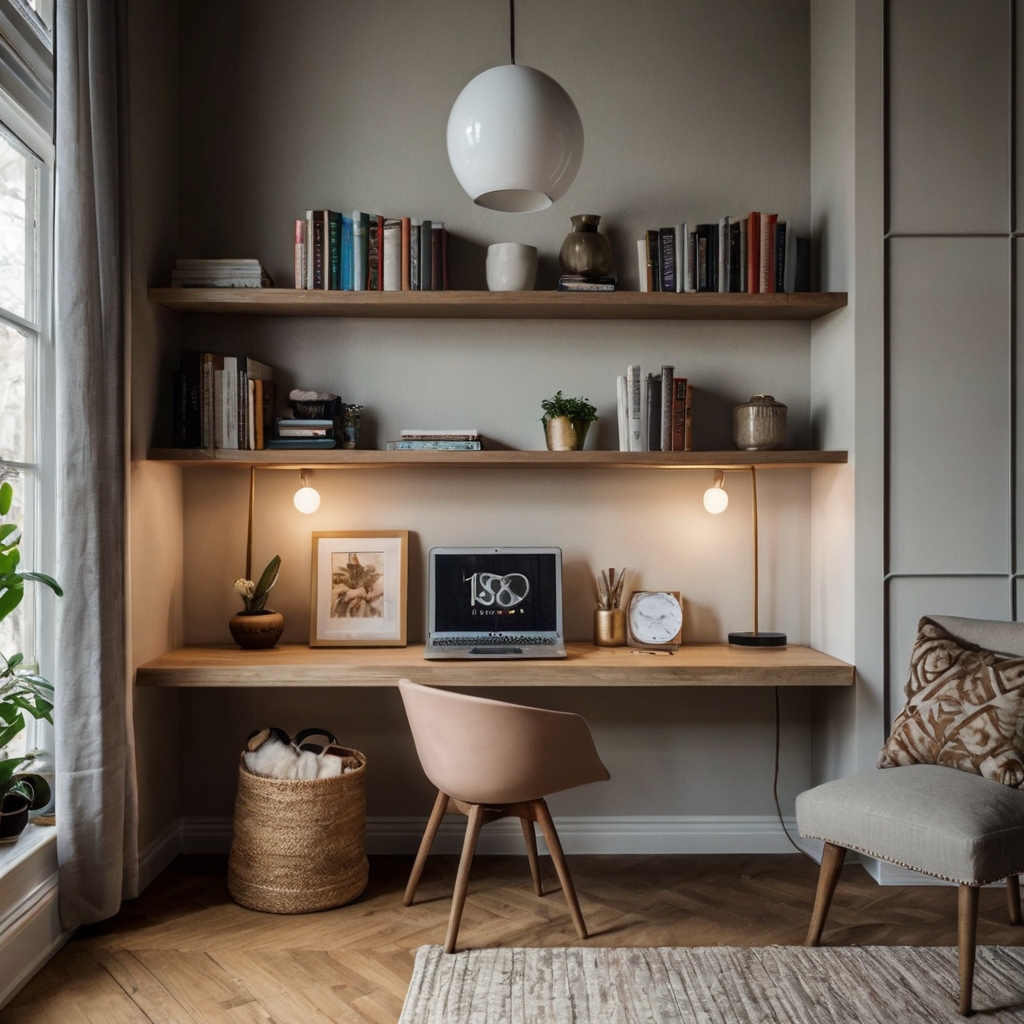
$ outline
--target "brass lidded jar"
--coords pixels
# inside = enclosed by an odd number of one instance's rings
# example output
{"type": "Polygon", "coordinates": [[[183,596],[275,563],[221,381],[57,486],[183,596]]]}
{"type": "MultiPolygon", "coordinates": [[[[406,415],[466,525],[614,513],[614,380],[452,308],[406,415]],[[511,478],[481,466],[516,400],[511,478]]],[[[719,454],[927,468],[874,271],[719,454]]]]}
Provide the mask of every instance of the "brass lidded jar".
{"type": "Polygon", "coordinates": [[[741,450],[756,451],[776,450],[783,448],[786,442],[787,424],[787,408],[785,404],[776,401],[772,395],[761,394],[752,396],[749,402],[735,407],[733,413],[733,433],[735,445],[741,450]]]}

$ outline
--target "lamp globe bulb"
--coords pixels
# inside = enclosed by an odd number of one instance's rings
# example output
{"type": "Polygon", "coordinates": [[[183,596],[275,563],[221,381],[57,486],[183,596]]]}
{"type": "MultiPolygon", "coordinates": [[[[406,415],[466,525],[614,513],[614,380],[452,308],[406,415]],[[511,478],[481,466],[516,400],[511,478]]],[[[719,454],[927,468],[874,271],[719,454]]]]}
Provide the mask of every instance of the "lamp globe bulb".
{"type": "Polygon", "coordinates": [[[314,488],[308,486],[304,486],[296,491],[293,499],[296,509],[300,512],[306,514],[312,514],[320,507],[321,499],[319,492],[314,488]]]}
{"type": "Polygon", "coordinates": [[[725,511],[728,506],[729,500],[728,494],[722,486],[713,486],[706,490],[703,497],[703,501],[706,511],[712,514],[719,514],[725,511]]]}

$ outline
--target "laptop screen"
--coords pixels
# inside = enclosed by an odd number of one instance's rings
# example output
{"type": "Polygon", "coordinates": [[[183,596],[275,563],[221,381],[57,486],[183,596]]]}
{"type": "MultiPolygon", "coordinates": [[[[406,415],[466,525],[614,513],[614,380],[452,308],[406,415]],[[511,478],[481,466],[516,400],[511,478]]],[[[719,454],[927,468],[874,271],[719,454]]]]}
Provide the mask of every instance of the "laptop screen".
{"type": "Polygon", "coordinates": [[[510,632],[553,633],[558,629],[558,565],[555,553],[529,552],[434,553],[434,633],[510,632]]]}

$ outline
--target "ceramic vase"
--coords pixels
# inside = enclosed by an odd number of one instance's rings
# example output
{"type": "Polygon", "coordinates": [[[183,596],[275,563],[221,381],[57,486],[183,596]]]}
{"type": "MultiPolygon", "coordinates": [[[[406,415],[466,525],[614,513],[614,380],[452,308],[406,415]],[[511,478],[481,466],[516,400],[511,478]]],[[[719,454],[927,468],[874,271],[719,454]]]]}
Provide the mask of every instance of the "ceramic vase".
{"type": "Polygon", "coordinates": [[[537,269],[537,247],[515,242],[504,242],[488,245],[486,261],[486,276],[489,291],[528,291],[534,288],[537,269]]]}
{"type": "Polygon", "coordinates": [[[255,612],[240,612],[234,615],[228,623],[232,636],[239,647],[245,650],[258,650],[274,648],[281,636],[284,626],[284,618],[281,613],[267,609],[255,612]]]}
{"type": "Polygon", "coordinates": [[[10,843],[16,841],[28,823],[29,801],[18,794],[8,794],[0,804],[0,843],[10,843]]]}
{"type": "Polygon", "coordinates": [[[564,240],[559,253],[559,262],[564,273],[580,275],[587,277],[597,277],[607,274],[611,264],[611,246],[607,237],[598,231],[600,216],[591,214],[570,217],[573,229],[564,240]]]}
{"type": "Polygon", "coordinates": [[[752,451],[780,450],[786,443],[787,421],[787,406],[776,401],[772,395],[753,395],[748,403],[735,407],[733,414],[733,427],[734,441],[738,449],[752,451]]]}
{"type": "Polygon", "coordinates": [[[576,424],[566,416],[556,416],[545,419],[544,423],[547,448],[552,451],[574,451],[583,449],[590,423],[576,424]]]}

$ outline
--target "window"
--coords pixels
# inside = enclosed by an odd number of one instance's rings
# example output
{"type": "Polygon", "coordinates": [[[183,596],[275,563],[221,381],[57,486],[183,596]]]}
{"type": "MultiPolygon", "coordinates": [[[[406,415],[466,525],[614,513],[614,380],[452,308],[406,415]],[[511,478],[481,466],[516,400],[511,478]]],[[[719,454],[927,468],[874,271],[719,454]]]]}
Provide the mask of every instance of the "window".
{"type": "MultiPolygon", "coordinates": [[[[0,481],[10,481],[15,491],[14,517],[25,534],[20,551],[24,567],[52,572],[54,524],[50,512],[53,505],[52,453],[53,434],[51,300],[52,147],[44,132],[0,90],[0,481]]],[[[27,663],[37,663],[46,675],[50,646],[50,616],[40,612],[53,606],[39,587],[29,586],[22,604],[0,624],[0,651],[7,655],[22,651],[27,663]]],[[[14,740],[9,757],[36,747],[52,748],[48,725],[33,723],[14,740]]]]}

